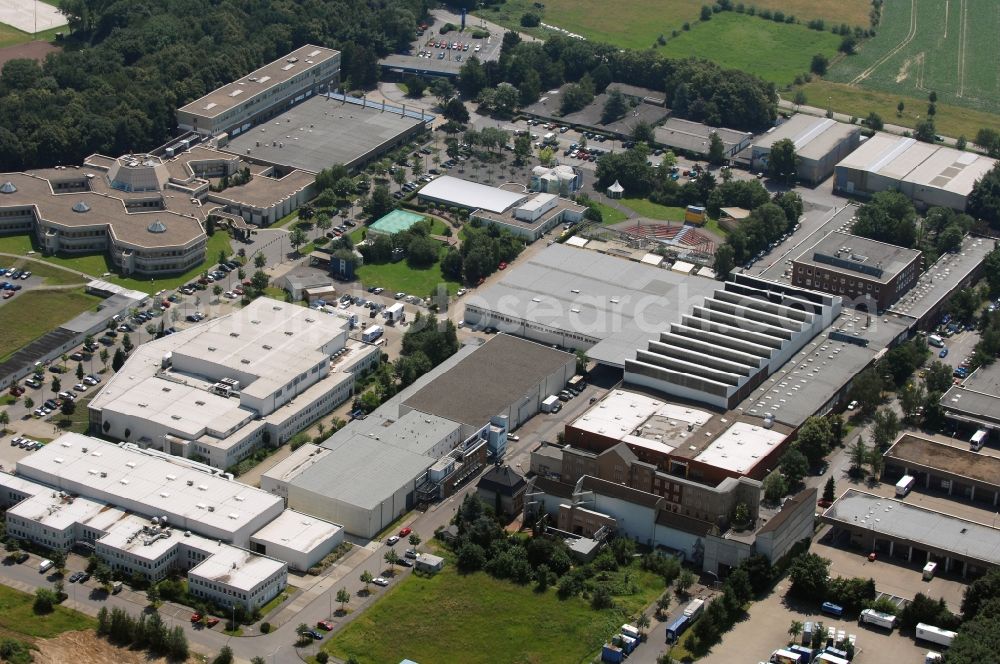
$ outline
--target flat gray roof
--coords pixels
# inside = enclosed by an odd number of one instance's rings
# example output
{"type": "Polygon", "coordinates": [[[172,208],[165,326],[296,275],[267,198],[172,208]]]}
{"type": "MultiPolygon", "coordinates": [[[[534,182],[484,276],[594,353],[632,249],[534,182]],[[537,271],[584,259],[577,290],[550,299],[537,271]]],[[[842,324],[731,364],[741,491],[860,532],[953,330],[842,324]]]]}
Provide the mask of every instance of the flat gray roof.
{"type": "Polygon", "coordinates": [[[336,163],[350,165],[384,144],[393,142],[401,135],[420,125],[421,120],[408,116],[404,117],[399,111],[382,110],[318,95],[232,139],[224,150],[237,155],[316,173],[336,163]]]}
{"type": "Polygon", "coordinates": [[[466,60],[458,61],[449,58],[441,59],[435,57],[427,59],[405,54],[390,54],[379,61],[381,66],[389,68],[395,68],[414,73],[451,76],[458,76],[466,60]]]}
{"type": "Polygon", "coordinates": [[[457,422],[477,427],[489,423],[489,418],[501,413],[514,403],[518,403],[526,392],[568,363],[575,362],[575,356],[540,344],[504,334],[498,334],[405,401],[403,405],[425,413],[429,413],[457,422]]]}
{"type": "MultiPolygon", "coordinates": [[[[952,386],[942,397],[941,404],[949,414],[978,423],[991,425],[994,429],[1000,421],[1000,365],[994,364],[979,367],[959,385],[952,386]]],[[[996,480],[1000,483],[1000,468],[996,480]]]]}
{"type": "Polygon", "coordinates": [[[556,243],[529,258],[519,260],[491,287],[471,292],[464,299],[466,304],[530,323],[579,334],[600,342],[587,350],[589,358],[622,367],[625,360],[634,358],[636,349],[645,346],[672,322],[679,321],[692,305],[701,304],[720,284],[715,280],[681,274],[589,250],[576,248],[556,243]]]}
{"type": "Polygon", "coordinates": [[[889,311],[921,319],[947,297],[981,265],[985,258],[996,246],[996,242],[990,239],[968,236],[963,241],[960,250],[956,253],[945,253],[920,276],[916,284],[891,307],[889,311]]]}
{"type": "Polygon", "coordinates": [[[846,270],[865,278],[887,283],[921,255],[918,251],[858,236],[840,232],[835,232],[825,236],[798,256],[796,262],[826,269],[846,270]]]}
{"type": "Polygon", "coordinates": [[[909,541],[916,544],[974,559],[993,565],[1000,565],[1000,530],[981,524],[920,507],[900,501],[852,489],[849,489],[822,514],[825,521],[833,523],[839,522],[853,529],[871,529],[880,536],[909,541]]]}
{"type": "Polygon", "coordinates": [[[244,103],[248,100],[284,83],[295,76],[339,55],[339,51],[307,44],[264,66],[232,82],[222,86],[182,107],[179,111],[203,117],[215,117],[234,107],[244,103]]]}
{"type": "Polygon", "coordinates": [[[748,132],[742,132],[725,128],[712,127],[701,123],[675,118],[669,118],[662,126],[654,128],[654,136],[656,143],[707,155],[711,133],[717,133],[727,150],[739,144],[752,135],[748,132]]]}
{"type": "Polygon", "coordinates": [[[794,143],[797,155],[804,159],[820,159],[827,155],[836,145],[854,133],[859,132],[858,127],[830,119],[800,114],[796,114],[785,122],[761,136],[753,146],[760,148],[769,148],[778,141],[788,138],[794,143]]]}

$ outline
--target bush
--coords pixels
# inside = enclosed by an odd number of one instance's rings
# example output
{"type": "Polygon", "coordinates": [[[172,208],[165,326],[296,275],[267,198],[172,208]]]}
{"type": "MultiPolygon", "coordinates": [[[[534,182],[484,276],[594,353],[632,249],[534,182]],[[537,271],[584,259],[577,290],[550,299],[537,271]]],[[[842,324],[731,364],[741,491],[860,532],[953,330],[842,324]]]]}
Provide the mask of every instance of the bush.
{"type": "Polygon", "coordinates": [[[541,22],[541,18],[537,13],[529,12],[522,15],[520,22],[521,26],[529,28],[534,27],[538,27],[541,22]]]}
{"type": "Polygon", "coordinates": [[[271,630],[271,626],[269,622],[263,622],[260,626],[260,631],[264,634],[268,634],[271,630]]]}
{"type": "Polygon", "coordinates": [[[35,595],[35,600],[33,606],[34,613],[38,615],[43,615],[51,613],[58,602],[58,597],[55,592],[47,588],[37,588],[35,595]]]}

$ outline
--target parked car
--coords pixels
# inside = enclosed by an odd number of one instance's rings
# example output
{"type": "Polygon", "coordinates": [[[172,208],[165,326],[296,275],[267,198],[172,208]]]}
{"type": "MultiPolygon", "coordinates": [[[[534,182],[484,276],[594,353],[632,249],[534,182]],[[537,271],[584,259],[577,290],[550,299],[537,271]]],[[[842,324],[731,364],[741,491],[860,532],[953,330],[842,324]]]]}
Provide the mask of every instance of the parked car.
{"type": "Polygon", "coordinates": [[[401,537],[407,537],[412,533],[412,529],[409,527],[405,527],[400,530],[399,535],[401,537]]]}
{"type": "Polygon", "coordinates": [[[373,584],[383,587],[389,586],[389,582],[386,578],[379,576],[380,577],[375,577],[372,581],[373,584]]]}
{"type": "Polygon", "coordinates": [[[332,631],[334,628],[333,622],[322,620],[317,622],[317,627],[325,631],[332,631]]]}
{"type": "Polygon", "coordinates": [[[398,536],[394,535],[389,537],[386,541],[387,546],[392,546],[398,542],[400,538],[398,536]]]}

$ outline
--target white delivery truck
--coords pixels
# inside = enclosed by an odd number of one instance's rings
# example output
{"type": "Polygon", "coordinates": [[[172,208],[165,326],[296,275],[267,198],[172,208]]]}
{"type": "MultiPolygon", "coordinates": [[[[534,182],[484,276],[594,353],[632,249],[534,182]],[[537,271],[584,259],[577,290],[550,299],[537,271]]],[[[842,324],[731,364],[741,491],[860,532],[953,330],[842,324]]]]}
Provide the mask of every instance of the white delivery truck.
{"type": "Polygon", "coordinates": [[[981,450],[985,442],[989,432],[985,429],[978,429],[972,437],[970,441],[970,449],[977,452],[981,450]]]}
{"type": "Polygon", "coordinates": [[[555,145],[557,142],[557,137],[554,132],[550,132],[545,134],[543,138],[543,143],[546,145],[555,145]]]}
{"type": "Polygon", "coordinates": [[[692,601],[684,610],[683,615],[691,619],[691,621],[695,620],[700,614],[704,607],[704,600],[699,598],[692,601]]]}
{"type": "Polygon", "coordinates": [[[361,336],[363,341],[367,343],[372,343],[383,335],[384,329],[378,325],[370,327],[363,331],[361,336]]]}
{"type": "Polygon", "coordinates": [[[871,609],[864,609],[859,616],[859,624],[868,624],[873,625],[887,629],[891,631],[893,629],[895,621],[895,616],[887,613],[881,612],[871,609]]]}
{"type": "Polygon", "coordinates": [[[895,492],[897,497],[904,497],[908,494],[915,484],[916,478],[905,474],[897,483],[895,487],[895,492]]]}
{"type": "Polygon", "coordinates": [[[922,623],[918,623],[916,630],[916,639],[926,641],[947,647],[950,646],[957,633],[952,631],[946,630],[930,625],[922,623]]]}
{"type": "Polygon", "coordinates": [[[542,413],[550,413],[557,412],[561,407],[561,403],[556,395],[551,395],[542,401],[541,406],[542,413]]]}
{"type": "Polygon", "coordinates": [[[922,577],[923,581],[929,581],[933,579],[936,572],[937,562],[927,562],[923,568],[922,577]]]}
{"type": "Polygon", "coordinates": [[[403,304],[397,302],[383,311],[383,316],[388,324],[393,324],[405,320],[405,314],[403,304]]]}
{"type": "Polygon", "coordinates": [[[621,634],[635,639],[639,639],[639,633],[638,629],[634,626],[629,624],[623,624],[620,629],[621,634]]]}

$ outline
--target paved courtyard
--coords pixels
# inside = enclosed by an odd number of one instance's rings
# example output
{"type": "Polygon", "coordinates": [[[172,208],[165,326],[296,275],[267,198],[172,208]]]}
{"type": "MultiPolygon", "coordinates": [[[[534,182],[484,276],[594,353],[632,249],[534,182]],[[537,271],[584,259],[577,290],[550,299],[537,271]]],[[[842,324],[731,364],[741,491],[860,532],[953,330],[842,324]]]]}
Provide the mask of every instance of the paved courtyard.
{"type": "Polygon", "coordinates": [[[67,19],[57,8],[44,2],[37,2],[33,0],[0,0],[0,23],[9,25],[23,32],[31,34],[67,25],[67,19]]]}

